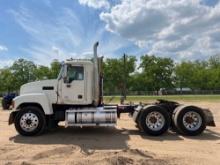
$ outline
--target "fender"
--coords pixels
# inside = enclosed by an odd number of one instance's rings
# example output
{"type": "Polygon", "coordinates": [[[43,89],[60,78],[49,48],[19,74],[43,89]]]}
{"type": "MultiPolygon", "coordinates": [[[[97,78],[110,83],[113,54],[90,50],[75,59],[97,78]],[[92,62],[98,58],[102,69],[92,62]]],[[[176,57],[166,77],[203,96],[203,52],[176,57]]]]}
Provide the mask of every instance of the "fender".
{"type": "Polygon", "coordinates": [[[52,105],[47,97],[44,93],[30,93],[32,94],[27,94],[21,95],[15,98],[14,98],[13,102],[14,100],[14,110],[17,110],[20,105],[24,103],[36,103],[40,105],[43,109],[43,110],[46,115],[50,115],[53,114],[53,110],[52,105]]]}
{"type": "Polygon", "coordinates": [[[137,107],[134,112],[133,117],[133,119],[136,123],[142,111],[147,109],[151,107],[155,107],[155,105],[149,105],[143,106],[141,105],[137,107]]]}

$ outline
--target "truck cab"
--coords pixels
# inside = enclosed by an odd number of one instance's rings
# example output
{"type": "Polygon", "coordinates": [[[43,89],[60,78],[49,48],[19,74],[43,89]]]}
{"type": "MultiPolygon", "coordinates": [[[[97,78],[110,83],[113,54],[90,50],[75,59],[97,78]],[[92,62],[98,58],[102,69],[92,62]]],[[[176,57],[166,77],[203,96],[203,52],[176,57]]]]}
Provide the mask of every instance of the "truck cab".
{"type": "Polygon", "coordinates": [[[42,121],[44,126],[53,127],[60,121],[65,121],[66,126],[102,126],[115,126],[117,115],[115,106],[104,106],[102,102],[102,63],[102,58],[97,58],[97,52],[98,42],[94,46],[94,58],[90,59],[69,59],[62,63],[61,69],[57,79],[51,80],[45,80],[24,84],[20,90],[20,95],[13,100],[14,112],[10,115],[9,123],[15,123],[15,126],[18,132],[23,135],[33,135],[39,133],[42,128],[37,128],[41,125],[42,121]]]}
{"type": "Polygon", "coordinates": [[[57,81],[57,89],[58,94],[57,97],[57,104],[79,105],[91,105],[93,101],[93,92],[92,87],[94,83],[93,76],[93,65],[92,61],[86,61],[74,60],[70,59],[63,64],[59,75],[57,81]]]}

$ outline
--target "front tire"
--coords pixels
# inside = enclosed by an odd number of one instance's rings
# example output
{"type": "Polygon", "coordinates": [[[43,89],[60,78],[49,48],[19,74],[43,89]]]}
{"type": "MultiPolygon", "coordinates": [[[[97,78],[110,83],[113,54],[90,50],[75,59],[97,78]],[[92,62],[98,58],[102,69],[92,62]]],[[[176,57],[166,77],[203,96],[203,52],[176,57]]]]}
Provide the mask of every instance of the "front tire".
{"type": "Polygon", "coordinates": [[[26,106],[28,107],[24,107],[19,111],[18,112],[15,118],[15,127],[18,133],[24,136],[32,136],[41,134],[45,130],[46,124],[45,116],[43,112],[42,112],[40,108],[32,106],[26,106]]]}
{"type": "Polygon", "coordinates": [[[184,107],[185,106],[180,106],[179,108],[178,106],[174,112],[173,118],[173,122],[178,132],[184,134],[184,135],[195,136],[200,134],[205,130],[206,126],[205,114],[203,112],[200,108],[194,106],[190,106],[184,107]]]}
{"type": "Polygon", "coordinates": [[[154,136],[158,136],[164,133],[168,130],[169,127],[171,122],[170,117],[168,113],[164,108],[157,106],[152,106],[147,108],[141,112],[139,120],[139,125],[145,133],[154,136]]]}

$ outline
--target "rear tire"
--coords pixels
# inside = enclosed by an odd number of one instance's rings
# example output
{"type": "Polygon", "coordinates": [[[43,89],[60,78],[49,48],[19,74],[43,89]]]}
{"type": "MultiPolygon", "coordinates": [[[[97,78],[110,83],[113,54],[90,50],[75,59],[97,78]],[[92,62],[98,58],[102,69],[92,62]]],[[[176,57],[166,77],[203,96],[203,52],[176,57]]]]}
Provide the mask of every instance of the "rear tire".
{"type": "Polygon", "coordinates": [[[205,115],[201,109],[197,107],[193,106],[183,107],[177,107],[173,115],[173,122],[178,132],[185,135],[194,136],[201,134],[205,129],[206,127],[206,122],[205,115]]]}
{"type": "Polygon", "coordinates": [[[171,121],[170,117],[168,113],[164,108],[157,106],[151,106],[141,112],[139,119],[139,124],[138,124],[145,133],[154,136],[158,136],[166,132],[168,129],[170,125],[171,121]]]}
{"type": "Polygon", "coordinates": [[[46,125],[45,115],[44,114],[40,108],[32,106],[28,106],[23,108],[19,111],[18,112],[15,118],[15,127],[18,133],[24,136],[31,136],[38,135],[44,132],[46,125]]]}

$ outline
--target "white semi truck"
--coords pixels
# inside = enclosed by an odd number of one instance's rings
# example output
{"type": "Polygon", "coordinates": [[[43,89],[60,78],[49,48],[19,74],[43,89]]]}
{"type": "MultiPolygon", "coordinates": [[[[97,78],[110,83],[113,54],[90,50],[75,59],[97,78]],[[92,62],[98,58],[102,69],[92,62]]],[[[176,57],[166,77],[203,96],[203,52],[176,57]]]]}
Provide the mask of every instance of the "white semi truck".
{"type": "Polygon", "coordinates": [[[33,82],[23,85],[20,90],[20,95],[13,100],[13,112],[11,112],[9,119],[9,124],[14,123],[16,129],[19,134],[26,136],[31,136],[38,135],[48,130],[56,128],[60,121],[65,121],[65,127],[73,126],[77,127],[92,126],[115,126],[121,113],[128,113],[133,119],[139,129],[147,134],[156,136],[165,133],[170,128],[182,134],[189,135],[197,135],[203,132],[206,126],[215,126],[213,115],[210,111],[199,107],[182,105],[176,102],[161,100],[151,104],[125,105],[107,105],[103,103],[103,85],[102,58],[97,57],[97,52],[98,42],[94,44],[94,58],[87,60],[72,59],[66,60],[63,64],[58,78],[54,80],[48,80],[33,82]]]}

